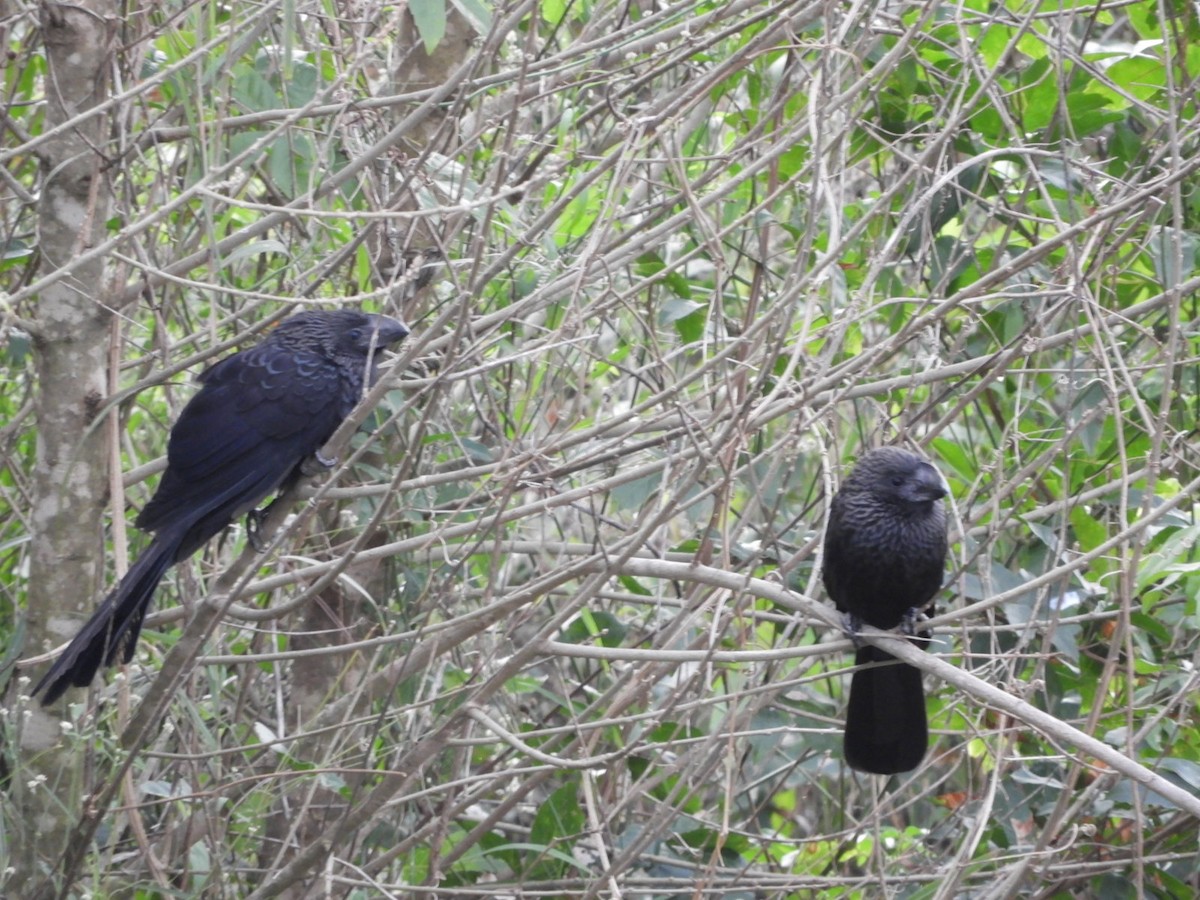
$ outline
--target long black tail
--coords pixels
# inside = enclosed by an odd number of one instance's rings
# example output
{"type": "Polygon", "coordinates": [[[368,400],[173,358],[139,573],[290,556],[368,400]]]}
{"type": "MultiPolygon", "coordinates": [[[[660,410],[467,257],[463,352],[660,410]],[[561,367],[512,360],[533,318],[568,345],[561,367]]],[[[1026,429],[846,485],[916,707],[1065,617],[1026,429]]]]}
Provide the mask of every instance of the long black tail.
{"type": "Polygon", "coordinates": [[[928,741],[925,703],[921,670],[897,662],[893,656],[871,645],[865,645],[857,649],[856,663],[860,666],[891,661],[892,665],[877,665],[855,671],[852,678],[844,735],[844,759],[855,770],[887,775],[914,770],[925,756],[928,741]]]}
{"type": "Polygon", "coordinates": [[[165,572],[175,561],[179,543],[179,534],[160,534],[142,553],[120,582],[106,598],[61,655],[33,689],[33,696],[43,691],[42,702],[46,706],[57,700],[70,686],[85,687],[90,684],[101,667],[113,665],[120,654],[126,663],[132,659],[142,623],[155,590],[165,572]]]}

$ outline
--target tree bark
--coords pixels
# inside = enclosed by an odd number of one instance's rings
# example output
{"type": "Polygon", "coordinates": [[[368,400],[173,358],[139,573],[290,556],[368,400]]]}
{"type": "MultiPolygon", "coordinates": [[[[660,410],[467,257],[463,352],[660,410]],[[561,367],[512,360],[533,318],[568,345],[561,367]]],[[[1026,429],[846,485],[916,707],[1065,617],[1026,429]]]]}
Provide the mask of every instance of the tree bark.
{"type": "MultiPolygon", "coordinates": [[[[107,114],[91,112],[106,99],[116,18],[112,4],[101,0],[81,0],[70,5],[43,3],[40,22],[47,63],[45,90],[47,131],[65,123],[73,123],[41,146],[38,245],[42,273],[68,270],[38,297],[35,336],[37,443],[27,614],[27,655],[45,651],[71,637],[94,602],[102,569],[102,518],[107,488],[107,453],[97,414],[107,393],[106,375],[111,311],[104,299],[104,263],[73,264],[79,255],[103,239],[111,201],[104,151],[109,125],[107,114]]],[[[14,878],[8,896],[50,896],[57,892],[55,873],[80,794],[80,749],[60,742],[63,732],[58,716],[32,703],[19,728],[23,767],[13,780],[13,798],[22,812],[11,821],[24,824],[25,831],[15,835],[14,878]]]]}

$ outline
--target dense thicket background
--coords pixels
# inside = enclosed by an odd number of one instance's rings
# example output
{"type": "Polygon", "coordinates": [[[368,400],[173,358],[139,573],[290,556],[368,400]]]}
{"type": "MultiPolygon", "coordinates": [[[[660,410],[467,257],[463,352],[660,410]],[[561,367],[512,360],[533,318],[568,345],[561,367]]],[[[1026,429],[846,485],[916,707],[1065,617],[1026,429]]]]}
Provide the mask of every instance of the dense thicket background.
{"type": "Polygon", "coordinates": [[[233,897],[1006,897],[1195,897],[1200,803],[1198,478],[1200,163],[1200,26],[1195,5],[1177,0],[836,3],[748,0],[450,0],[34,4],[4,6],[0,426],[0,623],[8,645],[1,869],[5,896],[233,897]],[[127,525],[153,490],[171,420],[192,392],[192,375],[298,304],[346,305],[403,316],[413,327],[385,396],[341,455],[345,462],[239,577],[240,525],[166,579],[134,665],[43,713],[25,695],[44,665],[11,666],[65,641],[145,539],[127,525]],[[828,495],[864,448],[897,440],[925,449],[951,485],[952,561],[928,666],[932,752],[918,771],[884,782],[845,770],[838,753],[849,647],[820,598],[819,543],[828,495]],[[208,640],[187,611],[224,615],[208,640]]]}

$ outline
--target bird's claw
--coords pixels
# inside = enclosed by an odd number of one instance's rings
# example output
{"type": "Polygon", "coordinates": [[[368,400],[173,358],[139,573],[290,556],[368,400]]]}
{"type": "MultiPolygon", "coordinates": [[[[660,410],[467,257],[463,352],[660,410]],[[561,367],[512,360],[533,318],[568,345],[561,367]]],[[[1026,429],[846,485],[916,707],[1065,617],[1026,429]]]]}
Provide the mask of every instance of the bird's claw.
{"type": "Polygon", "coordinates": [[[864,621],[856,614],[847,612],[843,614],[843,630],[852,642],[856,649],[863,646],[863,641],[858,637],[864,621]]]}
{"type": "Polygon", "coordinates": [[[931,638],[931,632],[927,629],[922,629],[918,626],[923,622],[928,620],[922,609],[910,608],[903,616],[900,623],[900,629],[903,634],[909,637],[915,637],[926,639],[931,638]]]}
{"type": "Polygon", "coordinates": [[[338,457],[325,457],[320,451],[316,451],[312,456],[305,459],[301,464],[301,470],[304,475],[310,477],[319,474],[332,468],[337,465],[339,461],[338,457]]]}
{"type": "Polygon", "coordinates": [[[251,509],[247,514],[246,519],[247,537],[250,544],[256,552],[261,553],[265,548],[261,533],[263,524],[266,519],[269,507],[261,509],[251,509]]]}

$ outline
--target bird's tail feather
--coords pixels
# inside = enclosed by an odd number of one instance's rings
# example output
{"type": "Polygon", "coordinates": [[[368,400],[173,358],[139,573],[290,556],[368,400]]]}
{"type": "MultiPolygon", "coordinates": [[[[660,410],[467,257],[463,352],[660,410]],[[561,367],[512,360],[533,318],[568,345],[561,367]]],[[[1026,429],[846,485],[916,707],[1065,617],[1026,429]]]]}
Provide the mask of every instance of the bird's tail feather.
{"type": "Polygon", "coordinates": [[[889,775],[916,769],[924,757],[928,742],[925,703],[921,670],[901,663],[892,656],[870,644],[858,648],[856,659],[857,666],[876,665],[857,669],[852,676],[844,736],[844,757],[851,767],[860,771],[889,775]],[[892,665],[877,665],[887,662],[892,665]]]}
{"type": "Polygon", "coordinates": [[[101,667],[114,665],[119,654],[123,663],[132,659],[142,623],[156,588],[166,571],[176,560],[180,535],[160,533],[137,559],[125,576],[100,605],[80,631],[34,688],[33,696],[43,691],[42,704],[48,705],[54,702],[71,686],[87,687],[101,667]]]}

